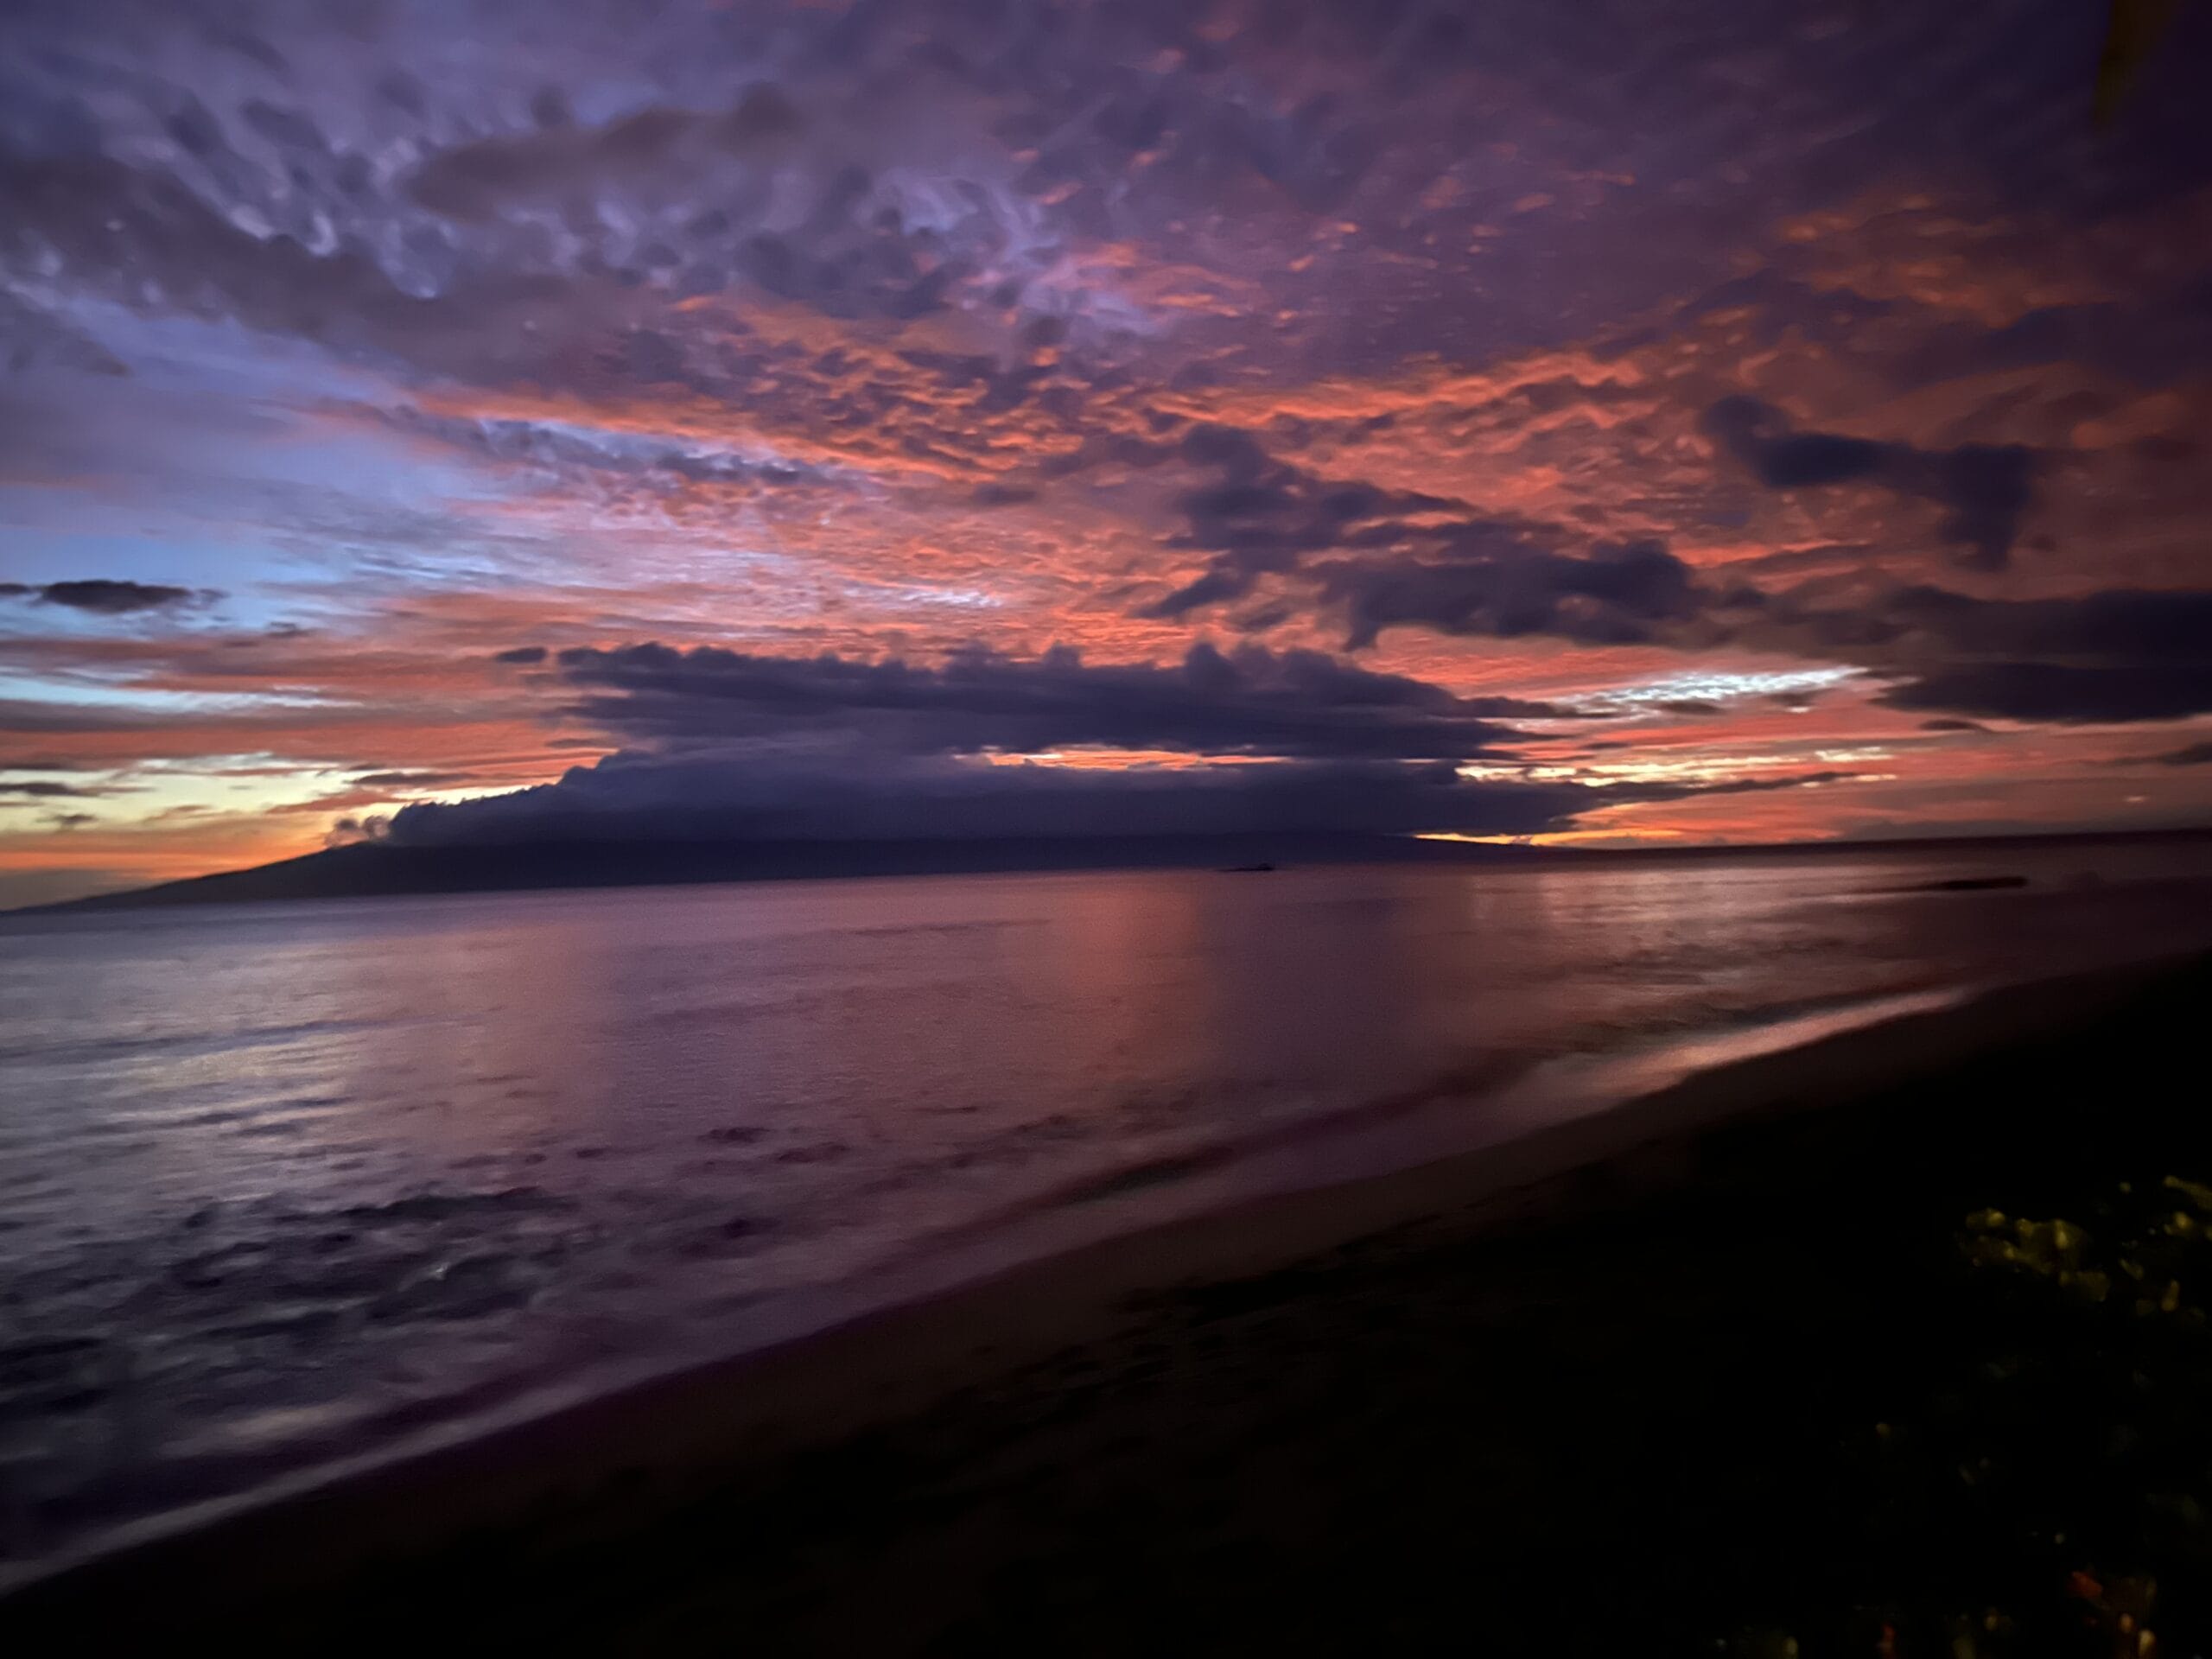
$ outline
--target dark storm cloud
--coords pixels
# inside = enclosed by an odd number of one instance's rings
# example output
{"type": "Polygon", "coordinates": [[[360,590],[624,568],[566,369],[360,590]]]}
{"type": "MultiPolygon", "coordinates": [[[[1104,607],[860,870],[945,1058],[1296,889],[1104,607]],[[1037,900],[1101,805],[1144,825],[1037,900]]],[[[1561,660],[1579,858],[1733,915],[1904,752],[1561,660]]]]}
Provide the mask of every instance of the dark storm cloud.
{"type": "Polygon", "coordinates": [[[1084,747],[1306,758],[1472,758],[1519,736],[1499,718],[1555,718],[1572,711],[1518,700],[1461,698],[1421,681],[1368,671],[1319,653],[1244,646],[1227,652],[1201,643],[1174,666],[1091,664],[1065,648],[1026,661],[977,650],[932,668],[902,662],[757,657],[709,647],[681,651],[658,645],[561,652],[561,675],[584,694],[573,712],[628,741],[667,746],[762,741],[853,744],[906,755],[1039,752],[1084,747]]]}
{"type": "Polygon", "coordinates": [[[1271,454],[1248,431],[1201,426],[1181,440],[1179,457],[1214,471],[1212,480],[1178,498],[1190,529],[1173,544],[1219,550],[1201,575],[1145,608],[1147,615],[1172,619],[1249,595],[1263,576],[1285,577],[1312,607],[1344,625],[1347,649],[1365,649],[1389,627],[1416,626],[1450,635],[1510,638],[1540,633],[1590,644],[1646,643],[1725,601],[1700,588],[1690,569],[1653,539],[1568,550],[1567,533],[1553,526],[1486,516],[1451,498],[1386,489],[1360,480],[1325,479],[1271,454]]]}
{"type": "MultiPolygon", "coordinates": [[[[2125,722],[2177,718],[2212,709],[2212,591],[2107,589],[2073,597],[2023,601],[1986,600],[1925,586],[1898,589],[1859,610],[1799,615],[1783,626],[1809,630],[1796,645],[1802,651],[1840,650],[1897,679],[1879,700],[1898,709],[2045,722],[2125,722]]],[[[1773,617],[1789,617],[1787,602],[1773,607],[1773,617]]]]}
{"type": "Polygon", "coordinates": [[[1764,792],[1840,780],[1835,772],[1701,787],[1465,779],[1449,762],[1298,760],[1113,770],[1028,765],[994,766],[939,757],[899,757],[857,769],[846,760],[768,755],[746,760],[624,753],[569,772],[556,784],[475,801],[406,806],[383,825],[356,827],[403,845],[512,844],[553,841],[842,841],[1436,832],[1516,836],[1562,828],[1599,807],[1711,793],[1764,792]]]}
{"type": "Polygon", "coordinates": [[[752,760],[620,753],[541,788],[479,801],[405,807],[391,819],[391,840],[415,845],[578,839],[842,840],[1238,834],[1260,832],[1385,833],[1423,829],[1519,835],[1555,826],[1605,801],[1604,793],[1571,785],[1468,782],[1450,764],[1297,760],[1126,770],[991,765],[936,757],[894,757],[864,768],[840,760],[767,756],[752,760]]]}
{"type": "Polygon", "coordinates": [[[493,661],[508,664],[533,665],[543,663],[550,655],[547,648],[541,645],[528,645],[507,649],[494,653],[493,661]]]}
{"type": "Polygon", "coordinates": [[[2027,601],[1980,600],[1929,586],[1903,590],[1883,611],[1888,624],[1907,636],[1927,635],[1963,652],[2101,666],[2152,665],[2212,668],[2212,590],[2104,589],[2076,596],[2027,601]]]}
{"type": "Polygon", "coordinates": [[[1548,550],[1470,524],[1433,540],[1433,551],[1418,557],[1349,559],[1316,565],[1312,571],[1320,594],[1345,615],[1348,648],[1371,645],[1385,629],[1412,625],[1450,635],[1510,638],[1540,633],[1594,645],[1652,643],[1674,626],[1691,623],[1720,600],[1700,588],[1688,567],[1656,541],[1598,544],[1581,556],[1548,550]]]}
{"type": "Polygon", "coordinates": [[[41,585],[0,583],[0,597],[23,598],[93,614],[122,615],[182,605],[214,595],[187,588],[124,580],[92,578],[64,581],[41,585]]]}
{"type": "Polygon", "coordinates": [[[2212,709],[2212,664],[2078,667],[2045,662],[2002,662],[1961,666],[1929,672],[1883,694],[1880,702],[1904,709],[1949,709],[1986,716],[2041,722],[2126,722],[2177,718],[2212,709]]]}
{"type": "Polygon", "coordinates": [[[1311,552],[1348,546],[1403,543],[1414,534],[1406,516],[1465,509],[1441,497],[1385,490],[1359,480],[1327,480],[1269,454],[1249,431],[1208,424],[1190,430],[1179,445],[1181,459],[1215,474],[1210,481],[1184,493],[1178,501],[1189,529],[1174,544],[1217,550],[1202,575],[1148,607],[1148,614],[1170,619],[1246,595],[1263,575],[1294,571],[1311,552]]]}
{"type": "Polygon", "coordinates": [[[795,660],[652,645],[559,652],[559,673],[585,695],[571,711],[619,738],[624,748],[550,785],[469,802],[420,804],[346,832],[416,845],[577,840],[823,840],[1440,831],[1516,836],[1562,827],[1600,807],[1712,793],[1760,792],[1838,781],[1843,774],[1754,778],[1700,786],[1463,777],[1459,763],[1516,735],[1493,724],[1494,716],[1557,717],[1567,711],[1509,700],[1460,698],[1420,681],[1370,671],[1319,653],[1198,645],[1176,667],[1090,665],[1065,650],[1024,662],[977,651],[930,669],[893,661],[795,660]],[[1191,758],[1171,764],[1090,767],[1063,760],[991,763],[985,752],[1058,754],[1087,747],[1167,750],[1191,758]]]}
{"type": "Polygon", "coordinates": [[[2031,503],[2037,462],[2033,452],[2021,446],[1967,445],[1946,450],[1920,449],[1912,445],[1795,429],[1782,410],[1752,398],[1735,395],[1712,404],[1703,416],[1704,429],[1767,487],[1797,490],[1860,483],[1932,501],[1946,510],[1938,533],[1961,549],[1960,562],[1976,569],[1999,570],[2007,565],[2022,516],[2031,503]]]}

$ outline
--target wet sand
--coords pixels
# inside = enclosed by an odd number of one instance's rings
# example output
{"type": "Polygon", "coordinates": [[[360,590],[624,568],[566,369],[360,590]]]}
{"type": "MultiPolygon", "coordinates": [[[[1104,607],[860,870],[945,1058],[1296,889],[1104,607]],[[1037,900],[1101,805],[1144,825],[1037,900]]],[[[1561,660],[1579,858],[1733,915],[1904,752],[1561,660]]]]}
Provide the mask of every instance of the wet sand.
{"type": "Polygon", "coordinates": [[[1324,1192],[1269,1199],[1058,1257],[770,1355],[688,1373],[69,1570],[0,1601],[0,1630],[101,1652],[145,1641],[232,1651],[537,1649],[668,1653],[1604,1652],[2021,1653],[2192,1650],[2212,1609],[2212,1345],[2201,1307],[2212,1268],[2212,1113],[2199,1027],[2212,995],[2212,959],[2017,988],[1740,1064],[1509,1147],[1324,1192]]]}

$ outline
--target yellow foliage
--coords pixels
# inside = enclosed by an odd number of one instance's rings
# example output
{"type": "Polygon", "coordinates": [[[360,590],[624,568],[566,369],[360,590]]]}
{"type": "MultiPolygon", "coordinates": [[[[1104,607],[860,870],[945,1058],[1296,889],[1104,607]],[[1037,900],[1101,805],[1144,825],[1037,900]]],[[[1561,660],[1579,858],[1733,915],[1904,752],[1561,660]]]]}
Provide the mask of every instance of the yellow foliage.
{"type": "Polygon", "coordinates": [[[2167,1189],[2182,1193],[2200,1210],[2212,1211],[2212,1185],[2186,1179],[2177,1176],[2169,1175],[2164,1177],[2162,1185],[2167,1189]]]}

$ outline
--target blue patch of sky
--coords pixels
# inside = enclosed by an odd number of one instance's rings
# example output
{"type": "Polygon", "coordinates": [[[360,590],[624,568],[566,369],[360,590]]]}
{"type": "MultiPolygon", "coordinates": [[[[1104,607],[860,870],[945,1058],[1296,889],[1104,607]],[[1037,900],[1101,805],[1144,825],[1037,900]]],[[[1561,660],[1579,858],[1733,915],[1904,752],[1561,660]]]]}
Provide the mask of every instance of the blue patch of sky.
{"type": "Polygon", "coordinates": [[[468,511],[515,495],[513,485],[458,454],[448,459],[358,416],[362,408],[392,399],[391,385],[308,346],[271,340],[232,323],[141,316],[111,304],[80,302],[59,309],[130,368],[127,378],[73,372],[44,376],[56,412],[46,482],[0,486],[0,530],[9,533],[7,580],[40,582],[97,575],[226,590],[225,620],[251,626],[283,619],[284,601],[256,592],[257,586],[365,575],[442,583],[480,582],[512,566],[516,537],[468,511]]]}

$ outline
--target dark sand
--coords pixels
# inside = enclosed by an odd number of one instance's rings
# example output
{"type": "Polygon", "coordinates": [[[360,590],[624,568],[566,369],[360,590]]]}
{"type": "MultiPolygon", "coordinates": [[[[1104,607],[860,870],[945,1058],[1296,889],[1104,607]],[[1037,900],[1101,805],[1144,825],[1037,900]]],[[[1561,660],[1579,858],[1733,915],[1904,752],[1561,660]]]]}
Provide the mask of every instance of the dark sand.
{"type": "Polygon", "coordinates": [[[0,1602],[0,1647],[10,1651],[841,1653],[1288,1653],[2193,1654],[2212,1636],[2211,1093],[2202,1058],[2212,961],[2020,988],[1738,1065],[1510,1148],[1169,1227],[1057,1259],[763,1358],[693,1373],[66,1573],[0,1602]]]}

